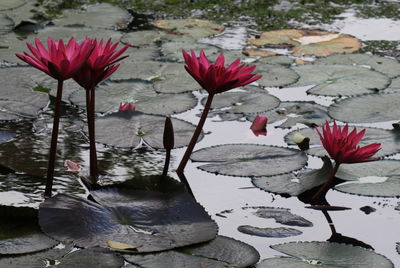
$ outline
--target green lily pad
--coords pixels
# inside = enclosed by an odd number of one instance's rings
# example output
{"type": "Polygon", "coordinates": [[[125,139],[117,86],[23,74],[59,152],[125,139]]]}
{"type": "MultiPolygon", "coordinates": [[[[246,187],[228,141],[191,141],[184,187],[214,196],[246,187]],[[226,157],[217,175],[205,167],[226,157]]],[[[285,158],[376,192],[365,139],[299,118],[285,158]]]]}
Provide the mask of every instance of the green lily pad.
{"type": "Polygon", "coordinates": [[[385,90],[385,92],[398,91],[400,91],[400,77],[395,77],[397,78],[393,78],[390,85],[385,90]]]}
{"type": "Polygon", "coordinates": [[[248,225],[242,225],[237,228],[239,232],[255,236],[265,237],[278,238],[282,238],[300,235],[302,232],[298,230],[291,228],[284,227],[270,228],[264,228],[256,227],[248,225]]]}
{"type": "MultiPolygon", "coordinates": [[[[358,146],[362,147],[372,143],[381,143],[381,149],[372,157],[379,158],[391,155],[400,152],[400,132],[396,130],[387,130],[383,129],[373,128],[366,127],[366,132],[364,136],[360,142],[359,142],[358,146]]],[[[328,154],[322,145],[319,137],[316,130],[309,128],[299,130],[305,136],[310,138],[310,149],[305,151],[307,153],[312,155],[321,157],[328,154]]],[[[284,137],[286,143],[290,145],[296,145],[293,140],[293,136],[296,131],[292,131],[284,137]]],[[[358,132],[359,131],[365,128],[363,127],[357,127],[358,132]]],[[[354,128],[350,126],[350,131],[354,128]]]]}
{"type": "Polygon", "coordinates": [[[182,19],[160,20],[156,21],[154,25],[155,27],[174,33],[182,35],[191,37],[194,39],[196,39],[213,35],[221,33],[225,27],[221,25],[219,25],[207,20],[196,19],[192,18],[182,19]]]}
{"type": "Polygon", "coordinates": [[[341,184],[335,186],[335,189],[339,191],[353,194],[369,196],[392,197],[400,196],[400,161],[394,160],[381,160],[371,162],[352,164],[345,164],[341,165],[337,174],[336,177],[345,180],[352,180],[349,182],[341,184]]]}
{"type": "Polygon", "coordinates": [[[126,260],[142,267],[152,268],[175,267],[199,267],[203,266],[207,267],[224,268],[231,268],[235,267],[240,268],[250,267],[259,261],[259,253],[251,246],[240,241],[228,237],[218,236],[214,240],[202,244],[191,246],[176,250],[153,254],[144,254],[146,255],[137,254],[123,255],[126,260]]]}
{"type": "Polygon", "coordinates": [[[306,92],[315,95],[334,96],[347,96],[358,95],[368,93],[372,93],[376,91],[385,89],[389,85],[390,79],[385,75],[369,69],[357,66],[341,65],[323,65],[313,64],[309,65],[305,65],[292,67],[300,76],[300,80],[292,86],[301,86],[316,85],[306,92]]]}
{"type": "Polygon", "coordinates": [[[257,81],[261,86],[270,87],[281,87],[290,85],[298,81],[299,76],[296,72],[289,68],[282,65],[272,64],[262,64],[256,63],[256,67],[255,72],[264,76],[257,81]]]}
{"type": "Polygon", "coordinates": [[[183,185],[171,178],[162,176],[136,178],[118,185],[91,191],[91,195],[96,202],[69,195],[59,194],[42,203],[39,210],[39,223],[44,232],[60,241],[71,241],[79,247],[91,247],[96,246],[107,247],[110,241],[132,245],[134,252],[144,253],[162,251],[207,241],[213,239],[217,232],[217,226],[201,205],[196,202],[183,185]]]}
{"type": "MultiPolygon", "coordinates": [[[[243,87],[244,91],[231,92],[231,91],[215,95],[211,107],[211,112],[214,114],[226,113],[241,114],[258,113],[270,110],[275,108],[279,105],[280,101],[277,97],[271,95],[265,92],[261,92],[253,91],[251,87],[243,87]]],[[[207,97],[201,100],[202,105],[206,105],[207,97]]]]}
{"type": "Polygon", "coordinates": [[[291,173],[268,177],[253,178],[252,183],[257,187],[265,191],[280,194],[287,194],[291,196],[298,196],[306,191],[323,184],[325,180],[327,180],[331,174],[333,169],[331,161],[327,158],[324,158],[324,164],[321,169],[311,170],[310,169],[302,171],[296,174],[291,173]]]}
{"type": "Polygon", "coordinates": [[[300,216],[291,213],[289,209],[284,208],[266,207],[261,207],[255,212],[253,214],[261,218],[267,218],[265,219],[271,218],[275,219],[276,222],[284,225],[295,226],[305,227],[309,227],[313,226],[312,222],[311,222],[300,216]]]}
{"type": "Polygon", "coordinates": [[[47,249],[54,246],[59,242],[57,242],[43,234],[40,230],[37,220],[37,210],[25,207],[10,207],[0,206],[0,264],[4,255],[15,254],[21,254],[30,253],[47,249]]]}
{"type": "Polygon", "coordinates": [[[394,267],[393,263],[388,259],[382,255],[378,254],[371,250],[345,244],[322,242],[292,242],[288,243],[270,246],[274,249],[291,257],[286,257],[266,259],[256,265],[257,268],[280,267],[295,268],[293,267],[310,268],[317,266],[333,268],[345,267],[350,268],[376,268],[374,267],[390,268],[394,267]]]}
{"type": "MultiPolygon", "coordinates": [[[[144,81],[138,80],[136,81],[118,82],[112,83],[114,82],[105,83],[96,88],[95,102],[96,104],[95,111],[101,113],[106,113],[118,110],[120,103],[130,102],[135,106],[136,110],[148,114],[169,115],[186,111],[196,106],[197,101],[192,93],[187,93],[174,95],[170,94],[157,94],[153,89],[152,83],[144,81]]],[[[86,94],[85,90],[77,90],[70,97],[70,101],[83,109],[86,109],[86,94]]]]}
{"type": "Polygon", "coordinates": [[[307,159],[306,155],[301,151],[295,149],[271,146],[267,146],[252,144],[226,144],[205,148],[194,152],[191,157],[192,161],[197,162],[212,162],[209,164],[202,165],[197,168],[205,171],[222,175],[239,176],[251,177],[270,176],[286,173],[300,169],[306,165],[307,159]],[[272,166],[275,168],[267,168],[272,166]]]}
{"type": "Polygon", "coordinates": [[[265,64],[272,64],[276,65],[277,64],[286,66],[290,66],[293,62],[294,64],[294,58],[284,55],[279,55],[275,56],[261,57],[261,58],[257,60],[257,62],[265,64]]]}
{"type": "Polygon", "coordinates": [[[53,20],[54,25],[59,26],[84,26],[88,27],[110,29],[112,30],[118,27],[122,27],[128,23],[131,17],[128,11],[119,7],[118,6],[106,3],[97,3],[99,4],[88,5],[83,8],[79,9],[65,9],[62,13],[62,17],[57,19],[53,20]]]}
{"type": "MultiPolygon", "coordinates": [[[[160,149],[164,148],[163,143],[163,131],[165,118],[161,116],[147,115],[139,112],[122,111],[102,117],[96,119],[96,141],[111,146],[126,148],[135,148],[140,144],[142,140],[152,148],[160,149]]],[[[195,126],[182,120],[172,118],[172,122],[174,129],[175,148],[187,145],[194,131],[195,126]]],[[[201,134],[199,140],[201,140],[203,136],[201,134]]]]}
{"type": "Polygon", "coordinates": [[[167,33],[163,31],[153,30],[144,30],[140,31],[130,32],[123,35],[121,39],[121,42],[125,44],[131,44],[132,46],[139,47],[150,45],[163,40],[173,40],[179,38],[179,36],[177,35],[167,33]]]}
{"type": "Polygon", "coordinates": [[[0,35],[2,35],[6,33],[11,31],[14,26],[14,23],[12,19],[6,15],[4,14],[0,14],[0,35]]]}
{"type": "MultiPolygon", "coordinates": [[[[281,120],[286,119],[283,123],[276,127],[285,128],[289,128],[294,126],[298,123],[308,125],[306,126],[319,125],[324,124],[326,120],[330,121],[331,119],[327,112],[327,108],[312,101],[308,102],[300,102],[302,101],[294,102],[281,102],[279,106],[273,110],[259,114],[267,117],[269,123],[273,123],[281,120]]],[[[256,115],[246,115],[248,121],[253,121],[256,115]]]]}
{"type": "Polygon", "coordinates": [[[315,64],[325,64],[329,65],[333,64],[346,65],[358,66],[377,71],[382,73],[386,75],[391,78],[393,78],[400,75],[400,64],[396,60],[388,58],[375,55],[363,54],[337,54],[335,55],[331,55],[325,58],[316,59],[315,64]]]}
{"type": "Polygon", "coordinates": [[[2,0],[0,4],[0,8],[1,12],[3,10],[13,9],[23,5],[28,1],[26,0],[2,0]]]}
{"type": "Polygon", "coordinates": [[[379,94],[371,94],[345,99],[331,105],[328,110],[330,116],[335,119],[343,122],[362,123],[369,123],[396,120],[400,118],[400,109],[398,109],[398,104],[400,101],[400,92],[395,93],[379,94]]]}
{"type": "Polygon", "coordinates": [[[205,44],[196,43],[195,40],[177,41],[166,42],[162,43],[161,48],[161,52],[162,56],[159,59],[163,61],[180,62],[184,62],[184,59],[182,55],[182,49],[187,51],[194,50],[198,54],[202,50],[204,51],[207,57],[211,62],[215,60],[219,54],[218,55],[219,49],[216,47],[205,44]]]}

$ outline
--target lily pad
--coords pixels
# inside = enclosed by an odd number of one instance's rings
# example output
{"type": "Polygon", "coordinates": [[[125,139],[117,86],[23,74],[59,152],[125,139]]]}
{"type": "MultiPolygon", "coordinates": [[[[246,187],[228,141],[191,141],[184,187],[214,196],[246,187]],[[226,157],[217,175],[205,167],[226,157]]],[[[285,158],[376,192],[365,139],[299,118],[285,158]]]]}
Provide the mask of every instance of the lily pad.
{"type": "MultiPolygon", "coordinates": [[[[121,111],[96,119],[96,141],[112,146],[127,148],[135,148],[140,144],[142,140],[152,148],[161,149],[163,148],[163,131],[165,118],[161,116],[148,115],[133,111],[121,111]]],[[[194,131],[195,126],[182,120],[171,118],[174,129],[175,148],[187,145],[194,131]]],[[[201,140],[202,136],[198,139],[201,140]]]]}
{"type": "MultiPolygon", "coordinates": [[[[383,129],[373,128],[366,127],[366,132],[364,136],[360,142],[359,142],[358,146],[362,147],[372,143],[381,143],[381,148],[374,156],[374,158],[380,158],[384,156],[388,156],[400,152],[400,132],[395,130],[387,130],[383,129]]],[[[312,155],[321,157],[328,154],[325,150],[322,145],[319,137],[315,129],[307,128],[305,129],[300,129],[300,132],[305,136],[310,138],[310,149],[305,151],[307,153],[312,155]]],[[[295,145],[293,140],[293,136],[296,131],[292,131],[284,137],[286,143],[290,145],[295,145]]],[[[358,130],[365,129],[362,127],[357,127],[358,130]]]]}
{"type": "MultiPolygon", "coordinates": [[[[327,108],[312,101],[308,102],[281,102],[279,106],[276,109],[260,114],[268,118],[269,123],[273,123],[281,120],[286,119],[283,123],[276,127],[285,128],[289,128],[294,126],[298,123],[308,125],[306,126],[319,125],[323,124],[326,120],[330,121],[331,119],[327,112],[327,108]]],[[[254,120],[255,115],[247,115],[247,120],[252,121],[254,120]]]]}
{"type": "Polygon", "coordinates": [[[365,68],[375,70],[384,74],[391,78],[393,78],[400,75],[400,63],[393,59],[388,58],[375,55],[363,54],[339,54],[335,55],[332,55],[325,58],[316,59],[315,64],[325,64],[332,65],[330,64],[348,65],[364,67],[365,68]]]}
{"type": "Polygon", "coordinates": [[[82,247],[89,247],[96,246],[107,247],[109,240],[135,246],[134,252],[140,253],[162,251],[207,241],[213,239],[217,232],[217,226],[203,208],[195,201],[182,184],[178,184],[174,179],[163,176],[154,176],[134,179],[113,187],[106,187],[90,193],[96,202],[76,197],[71,195],[59,194],[41,204],[39,211],[39,223],[44,232],[60,241],[71,241],[76,245],[82,247]]]}
{"type": "Polygon", "coordinates": [[[395,77],[397,78],[393,78],[389,87],[385,89],[385,92],[398,91],[400,91],[400,77],[395,77]]]}
{"type": "Polygon", "coordinates": [[[290,66],[293,62],[294,64],[294,58],[284,55],[275,55],[277,56],[272,56],[262,57],[256,61],[260,63],[271,64],[277,64],[286,66],[290,66]]]}
{"type": "Polygon", "coordinates": [[[313,226],[312,222],[309,221],[300,216],[291,213],[289,209],[281,208],[267,207],[263,207],[265,208],[260,208],[253,214],[261,218],[271,218],[275,219],[275,221],[284,225],[295,226],[305,227],[309,227],[313,226]]]}
{"type": "MultiPolygon", "coordinates": [[[[114,82],[105,83],[96,88],[95,112],[106,113],[118,110],[120,103],[129,102],[135,106],[136,110],[148,114],[169,115],[186,111],[195,107],[198,102],[192,93],[187,93],[174,95],[168,94],[158,94],[153,90],[152,83],[144,81],[138,80],[137,81],[121,82],[114,82]]],[[[86,110],[86,94],[85,90],[78,90],[71,95],[70,100],[72,103],[86,110]]]]}
{"type": "Polygon", "coordinates": [[[181,249],[154,254],[149,254],[143,255],[139,254],[123,255],[126,260],[143,267],[152,268],[175,267],[199,267],[203,266],[207,267],[224,268],[231,268],[235,267],[240,268],[250,267],[259,261],[259,253],[252,247],[240,241],[228,237],[218,236],[215,239],[209,242],[197,245],[186,247],[181,249]]]}
{"type": "Polygon", "coordinates": [[[295,83],[299,79],[299,75],[291,69],[282,65],[270,64],[262,64],[256,63],[257,68],[256,66],[255,73],[263,75],[262,78],[257,81],[261,86],[270,87],[281,87],[289,85],[295,83]]]}
{"type": "Polygon", "coordinates": [[[337,174],[336,177],[346,180],[352,180],[349,182],[341,184],[335,186],[335,189],[339,191],[348,193],[369,196],[392,197],[400,196],[400,161],[394,160],[381,160],[371,162],[352,164],[345,164],[341,165],[337,174]]]}
{"type": "Polygon", "coordinates": [[[155,30],[144,30],[140,31],[136,31],[127,33],[122,36],[121,41],[122,43],[126,44],[130,44],[135,47],[140,47],[150,45],[163,40],[173,40],[179,38],[179,35],[170,34],[163,31],[155,30]]]}
{"type": "Polygon", "coordinates": [[[282,227],[272,228],[264,228],[256,227],[248,225],[242,225],[237,228],[239,232],[255,236],[265,237],[278,238],[282,238],[300,235],[302,232],[298,230],[291,228],[282,227]]]}
{"type": "Polygon", "coordinates": [[[305,170],[296,174],[292,173],[268,177],[253,178],[252,182],[256,187],[260,188],[265,191],[280,194],[287,194],[291,196],[298,196],[306,191],[323,184],[325,180],[327,180],[331,174],[333,169],[331,161],[327,158],[324,158],[324,164],[321,169],[311,170],[305,170]]]}
{"type": "Polygon", "coordinates": [[[385,75],[369,69],[357,66],[341,65],[322,65],[314,64],[308,65],[296,66],[292,69],[300,75],[300,79],[293,86],[299,86],[316,85],[306,92],[315,95],[336,96],[349,96],[370,93],[384,89],[390,84],[390,79],[385,75]]]}
{"type": "Polygon", "coordinates": [[[331,105],[328,110],[330,116],[335,119],[345,122],[360,123],[369,123],[396,120],[400,118],[400,110],[397,105],[400,101],[400,92],[395,93],[379,94],[371,94],[345,99],[331,105]]]}
{"type": "MultiPolygon", "coordinates": [[[[251,87],[244,87],[244,91],[230,92],[226,92],[215,95],[211,107],[212,114],[219,113],[247,114],[250,113],[258,113],[276,108],[279,105],[280,101],[277,97],[271,95],[265,92],[261,92],[253,91],[251,87]]],[[[201,101],[204,106],[206,104],[207,98],[203,98],[201,101]]]]}
{"type": "Polygon", "coordinates": [[[55,246],[57,242],[43,234],[40,230],[37,220],[37,210],[25,207],[10,207],[0,206],[0,264],[3,257],[2,255],[30,253],[43,250],[55,246]]]}
{"type": "Polygon", "coordinates": [[[307,157],[302,151],[289,148],[251,144],[226,144],[206,148],[195,151],[191,157],[192,161],[197,162],[210,162],[212,163],[199,166],[200,169],[205,171],[223,175],[252,177],[265,176],[271,176],[286,173],[300,169],[306,165],[307,157]]]}
{"type": "Polygon", "coordinates": [[[158,59],[165,61],[178,62],[184,62],[184,59],[182,55],[182,50],[188,51],[193,50],[197,53],[202,50],[204,51],[210,61],[212,61],[216,59],[218,55],[219,49],[216,47],[205,44],[201,44],[197,43],[193,40],[188,41],[176,41],[166,42],[162,43],[161,48],[161,52],[162,56],[158,59]]]}
{"type": "Polygon", "coordinates": [[[361,268],[373,268],[375,267],[390,268],[394,267],[393,263],[388,259],[382,255],[375,253],[374,251],[359,247],[344,244],[324,242],[289,242],[291,243],[280,244],[271,246],[271,248],[288,255],[292,257],[286,257],[265,259],[256,266],[257,268],[280,267],[295,268],[293,267],[310,268],[317,266],[333,268],[336,267],[361,268]]]}
{"type": "Polygon", "coordinates": [[[129,21],[131,17],[128,11],[119,7],[118,6],[106,3],[100,3],[96,4],[88,5],[80,9],[67,9],[63,10],[62,17],[57,19],[53,20],[54,25],[59,26],[84,26],[88,27],[110,29],[112,30],[118,27],[124,27],[129,21]]]}
{"type": "Polygon", "coordinates": [[[26,0],[2,0],[0,4],[0,8],[1,12],[3,10],[13,9],[23,5],[28,1],[26,0]]]}
{"type": "Polygon", "coordinates": [[[201,38],[221,33],[225,28],[224,26],[216,24],[212,22],[207,20],[203,20],[199,19],[190,18],[188,19],[182,19],[160,20],[156,21],[154,24],[155,27],[165,30],[165,31],[187,36],[189,36],[195,39],[201,38]]]}
{"type": "Polygon", "coordinates": [[[0,35],[4,34],[11,31],[14,26],[14,23],[12,19],[6,15],[4,14],[0,14],[0,35]]]}

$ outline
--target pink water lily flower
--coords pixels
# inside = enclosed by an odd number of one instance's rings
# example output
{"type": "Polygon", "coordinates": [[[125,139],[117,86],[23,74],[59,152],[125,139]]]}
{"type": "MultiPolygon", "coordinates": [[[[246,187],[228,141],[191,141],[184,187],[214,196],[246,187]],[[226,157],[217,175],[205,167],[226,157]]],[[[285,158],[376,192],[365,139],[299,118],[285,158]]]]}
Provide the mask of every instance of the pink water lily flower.
{"type": "Polygon", "coordinates": [[[119,109],[119,111],[133,111],[135,110],[135,106],[133,104],[129,103],[121,103],[119,109]]]}
{"type": "Polygon", "coordinates": [[[93,49],[93,45],[90,39],[87,38],[80,44],[75,41],[74,37],[71,37],[66,45],[64,44],[63,40],[54,40],[48,36],[47,43],[47,48],[43,45],[42,41],[37,38],[35,40],[35,47],[28,43],[27,44],[28,48],[33,55],[24,52],[24,55],[16,54],[17,57],[34,67],[44,72],[50,76],[60,81],[66,80],[72,77],[81,67],[85,63],[93,49]]]}
{"type": "Polygon", "coordinates": [[[223,54],[219,55],[214,64],[210,63],[203,50],[200,53],[200,57],[198,58],[192,49],[190,56],[184,49],[182,51],[185,62],[185,68],[187,71],[200,85],[204,89],[210,94],[220,93],[228,90],[249,84],[261,78],[263,75],[257,75],[253,72],[256,66],[248,66],[244,64],[240,64],[240,59],[236,60],[225,68],[225,60],[223,54]]]}
{"type": "Polygon", "coordinates": [[[268,121],[268,118],[264,116],[261,116],[257,115],[253,121],[251,126],[250,128],[256,136],[257,136],[261,135],[266,136],[267,132],[266,130],[266,126],[268,121]]]}

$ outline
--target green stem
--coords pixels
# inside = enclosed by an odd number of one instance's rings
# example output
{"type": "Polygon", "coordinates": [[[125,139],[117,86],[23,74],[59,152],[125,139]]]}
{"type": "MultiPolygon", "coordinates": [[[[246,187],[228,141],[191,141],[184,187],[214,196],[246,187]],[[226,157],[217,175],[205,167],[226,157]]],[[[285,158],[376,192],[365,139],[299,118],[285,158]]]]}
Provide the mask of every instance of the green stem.
{"type": "Polygon", "coordinates": [[[95,133],[95,89],[94,86],[91,90],[86,90],[87,112],[88,128],[89,135],[90,153],[90,176],[96,181],[98,177],[97,156],[96,152],[95,133]]]}
{"type": "Polygon", "coordinates": [[[333,182],[338,169],[340,164],[339,162],[335,162],[335,165],[331,175],[327,181],[321,186],[317,192],[313,195],[312,200],[318,200],[321,196],[323,194],[327,192],[333,182]]]}
{"type": "Polygon", "coordinates": [[[169,167],[170,159],[171,155],[171,151],[172,150],[168,149],[166,150],[166,154],[164,166],[162,175],[165,176],[167,176],[169,167]]]}
{"type": "Polygon", "coordinates": [[[63,86],[63,80],[58,80],[56,100],[55,102],[54,115],[52,133],[51,143],[49,156],[49,160],[47,172],[47,178],[45,191],[44,198],[50,198],[52,195],[52,189],[54,177],[54,173],[55,163],[57,148],[57,144],[59,128],[59,123],[61,112],[61,106],[63,86]]]}
{"type": "Polygon", "coordinates": [[[179,165],[176,171],[179,175],[179,173],[183,173],[185,167],[188,161],[202,130],[209,111],[210,109],[214,94],[210,94],[207,99],[205,106],[198,124],[191,139],[179,165]]]}

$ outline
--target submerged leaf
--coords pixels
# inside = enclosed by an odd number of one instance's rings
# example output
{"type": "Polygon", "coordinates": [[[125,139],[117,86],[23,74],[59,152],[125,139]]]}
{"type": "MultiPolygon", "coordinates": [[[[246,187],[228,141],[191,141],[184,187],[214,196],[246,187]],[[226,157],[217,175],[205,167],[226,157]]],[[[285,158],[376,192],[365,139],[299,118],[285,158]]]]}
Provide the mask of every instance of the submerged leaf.
{"type": "Polygon", "coordinates": [[[261,228],[248,225],[242,225],[237,228],[239,232],[255,236],[265,237],[278,238],[282,238],[300,235],[302,232],[298,230],[291,228],[282,227],[272,228],[261,228]]]}

